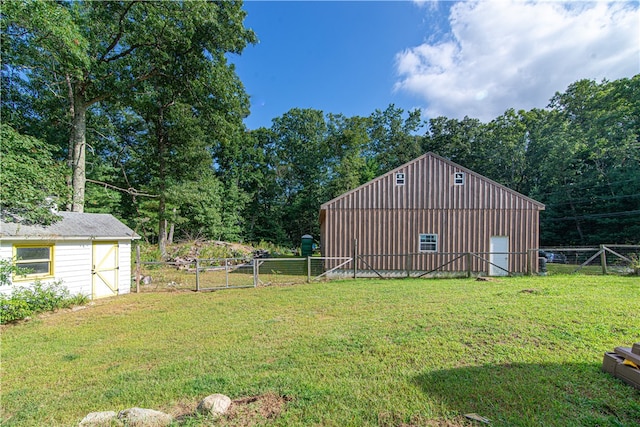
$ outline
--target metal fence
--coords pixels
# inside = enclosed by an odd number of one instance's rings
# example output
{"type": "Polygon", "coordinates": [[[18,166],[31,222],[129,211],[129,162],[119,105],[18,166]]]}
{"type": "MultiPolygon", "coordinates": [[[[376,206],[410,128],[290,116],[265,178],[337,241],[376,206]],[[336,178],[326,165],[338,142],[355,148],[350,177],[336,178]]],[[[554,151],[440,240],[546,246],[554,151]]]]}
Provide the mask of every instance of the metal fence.
{"type": "Polygon", "coordinates": [[[638,274],[640,269],[640,245],[622,245],[605,244],[597,246],[585,247],[549,247],[540,249],[540,255],[546,259],[546,269],[551,273],[576,273],[597,275],[610,274],[638,274]]]}
{"type": "Polygon", "coordinates": [[[640,274],[640,245],[603,245],[596,247],[573,247],[532,249],[526,252],[494,253],[417,253],[392,255],[362,254],[355,258],[347,257],[267,258],[235,258],[199,259],[177,262],[142,262],[137,260],[134,268],[136,291],[187,290],[201,291],[291,284],[341,278],[365,278],[369,277],[390,278],[408,277],[417,278],[444,277],[467,277],[488,275],[501,276],[520,274],[562,274],[566,273],[597,274],[640,274]],[[495,260],[501,257],[504,263],[495,260]]]}
{"type": "Polygon", "coordinates": [[[332,277],[332,272],[351,262],[351,258],[305,257],[307,258],[238,258],[196,259],[177,262],[145,262],[137,261],[134,268],[136,292],[166,290],[183,290],[206,291],[276,285],[285,285],[322,280],[332,277]]]}

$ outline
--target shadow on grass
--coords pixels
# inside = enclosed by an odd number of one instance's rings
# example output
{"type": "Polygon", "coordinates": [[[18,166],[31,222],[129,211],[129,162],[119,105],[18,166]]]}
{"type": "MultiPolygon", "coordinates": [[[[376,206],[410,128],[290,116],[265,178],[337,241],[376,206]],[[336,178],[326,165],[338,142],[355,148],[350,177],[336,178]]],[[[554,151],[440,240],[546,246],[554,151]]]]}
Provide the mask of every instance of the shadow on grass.
{"type": "Polygon", "coordinates": [[[640,426],[640,392],[601,370],[601,365],[590,363],[542,364],[508,364],[453,368],[428,372],[416,377],[415,382],[430,398],[437,401],[454,413],[476,413],[491,420],[494,426],[640,426]]]}

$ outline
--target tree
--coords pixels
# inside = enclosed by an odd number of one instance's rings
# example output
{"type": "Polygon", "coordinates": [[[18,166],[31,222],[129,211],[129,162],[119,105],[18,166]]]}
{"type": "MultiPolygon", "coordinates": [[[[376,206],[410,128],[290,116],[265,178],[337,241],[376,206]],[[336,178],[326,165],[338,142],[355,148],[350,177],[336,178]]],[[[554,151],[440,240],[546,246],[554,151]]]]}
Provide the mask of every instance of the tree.
{"type": "Polygon", "coordinates": [[[33,137],[21,135],[8,125],[2,124],[0,128],[0,152],[2,163],[2,182],[0,186],[0,192],[1,214],[4,221],[43,224],[50,224],[57,219],[52,210],[57,203],[63,203],[66,198],[66,191],[63,165],[54,159],[49,147],[43,142],[33,137]]]}
{"type": "Polygon", "coordinates": [[[423,125],[419,110],[410,111],[407,118],[403,119],[404,109],[396,108],[392,103],[384,111],[376,110],[371,116],[371,126],[369,132],[371,141],[370,150],[379,168],[377,175],[384,173],[405,163],[421,155],[420,138],[416,134],[423,125]]]}
{"type": "Polygon", "coordinates": [[[294,108],[283,115],[273,120],[272,131],[275,138],[275,146],[278,164],[276,165],[277,183],[284,198],[282,209],[282,220],[289,242],[296,245],[302,235],[306,234],[319,235],[318,213],[321,203],[327,200],[326,192],[328,179],[328,166],[326,160],[329,154],[326,138],[327,128],[322,111],[310,109],[300,109],[294,108]]]}
{"type": "Polygon", "coordinates": [[[84,211],[86,174],[86,136],[87,114],[91,108],[102,102],[127,95],[138,85],[152,78],[178,79],[184,83],[193,74],[226,62],[224,55],[231,52],[238,53],[256,39],[253,32],[243,27],[244,13],[239,2],[226,1],[210,2],[52,2],[32,0],[21,2],[8,2],[3,6],[2,29],[6,36],[3,45],[3,57],[8,65],[2,70],[6,75],[10,69],[21,77],[15,85],[42,94],[52,92],[57,99],[64,99],[70,123],[67,153],[72,174],[69,183],[72,188],[71,211],[84,211]]]}
{"type": "Polygon", "coordinates": [[[517,112],[513,109],[508,109],[505,113],[483,126],[484,130],[480,138],[484,142],[474,148],[482,152],[477,157],[486,159],[482,170],[483,174],[512,189],[520,192],[524,191],[525,183],[528,178],[526,172],[527,130],[527,123],[524,110],[517,112]]]}
{"type": "Polygon", "coordinates": [[[327,141],[329,148],[329,156],[328,163],[330,167],[328,190],[328,197],[333,198],[362,184],[374,178],[379,165],[365,155],[371,142],[368,132],[371,126],[371,119],[356,116],[348,118],[342,115],[328,114],[328,132],[327,141]]]}
{"type": "Polygon", "coordinates": [[[640,75],[629,79],[598,83],[588,80],[581,80],[570,85],[565,93],[558,93],[552,98],[550,106],[554,110],[553,142],[550,146],[547,162],[551,165],[548,172],[549,181],[559,184],[545,195],[549,203],[547,215],[542,224],[563,232],[548,237],[558,239],[560,235],[567,243],[590,244],[611,241],[637,243],[640,226],[636,219],[640,211],[640,90],[640,75]]]}
{"type": "Polygon", "coordinates": [[[245,143],[241,145],[241,150],[236,158],[237,162],[233,166],[233,174],[237,176],[242,190],[248,196],[248,200],[244,207],[242,214],[244,221],[244,235],[247,240],[254,242],[267,241],[279,244],[289,244],[282,219],[282,210],[285,200],[279,184],[277,175],[278,161],[276,155],[276,137],[272,129],[260,128],[247,133],[245,137],[245,143]]]}
{"type": "Polygon", "coordinates": [[[422,150],[425,152],[431,151],[482,174],[484,169],[485,157],[485,153],[482,153],[484,125],[477,119],[470,118],[465,116],[462,120],[453,119],[449,119],[445,117],[438,117],[430,119],[428,123],[428,129],[422,141],[422,150]]]}

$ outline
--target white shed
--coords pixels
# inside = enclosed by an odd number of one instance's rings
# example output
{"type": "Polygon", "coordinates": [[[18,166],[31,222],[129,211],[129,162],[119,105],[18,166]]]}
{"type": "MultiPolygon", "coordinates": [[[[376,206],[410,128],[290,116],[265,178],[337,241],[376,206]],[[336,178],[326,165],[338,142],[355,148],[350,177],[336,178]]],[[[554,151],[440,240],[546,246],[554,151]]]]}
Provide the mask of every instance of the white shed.
{"type": "Polygon", "coordinates": [[[31,225],[0,222],[0,259],[12,259],[18,267],[26,268],[29,272],[26,276],[14,275],[12,279],[13,287],[0,287],[0,292],[9,293],[14,286],[31,286],[35,280],[46,282],[60,281],[73,294],[83,294],[93,299],[129,293],[131,288],[131,241],[140,238],[128,227],[110,214],[59,212],[60,220],[49,226],[31,225]]]}

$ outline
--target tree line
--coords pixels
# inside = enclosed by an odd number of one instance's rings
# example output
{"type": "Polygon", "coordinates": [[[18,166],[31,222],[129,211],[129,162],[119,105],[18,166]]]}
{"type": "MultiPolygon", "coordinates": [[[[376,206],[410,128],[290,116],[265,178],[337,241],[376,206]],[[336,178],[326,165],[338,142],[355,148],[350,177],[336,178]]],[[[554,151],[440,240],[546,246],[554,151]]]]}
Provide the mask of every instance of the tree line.
{"type": "Polygon", "coordinates": [[[546,108],[526,111],[510,109],[486,124],[474,118],[453,119],[442,116],[424,120],[419,110],[406,111],[391,104],[364,117],[295,108],[272,120],[272,126],[248,131],[242,122],[249,112],[249,97],[228,58],[258,39],[245,25],[241,2],[50,2],[31,0],[4,4],[2,14],[2,182],[2,213],[4,220],[42,222],[56,220],[48,212],[50,202],[71,211],[110,212],[124,221],[146,239],[163,247],[172,240],[200,238],[298,245],[302,234],[319,236],[318,207],[323,203],[431,150],[547,205],[541,216],[541,245],[640,243],[640,75],[613,81],[580,80],[553,96],[546,108]]]}

